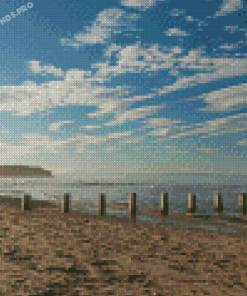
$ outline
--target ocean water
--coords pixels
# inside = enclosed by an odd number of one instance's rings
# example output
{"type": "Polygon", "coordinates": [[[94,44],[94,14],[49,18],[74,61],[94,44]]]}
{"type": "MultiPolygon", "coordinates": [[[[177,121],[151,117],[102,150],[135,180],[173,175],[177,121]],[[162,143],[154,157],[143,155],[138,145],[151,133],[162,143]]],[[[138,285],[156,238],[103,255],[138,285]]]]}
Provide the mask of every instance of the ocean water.
{"type": "Polygon", "coordinates": [[[209,184],[170,184],[166,183],[154,184],[156,183],[127,185],[120,184],[106,185],[98,185],[82,184],[74,182],[65,182],[58,179],[38,179],[34,178],[24,179],[0,179],[0,193],[11,194],[17,197],[23,192],[27,193],[32,195],[32,199],[39,200],[49,200],[53,203],[59,205],[61,202],[61,198],[64,193],[71,193],[71,209],[78,210],[87,213],[96,214],[98,209],[98,198],[100,193],[106,194],[106,215],[113,215],[126,219],[128,216],[128,210],[127,205],[129,198],[129,193],[137,193],[137,215],[136,220],[147,222],[160,222],[159,214],[161,193],[169,193],[169,211],[172,211],[171,215],[178,213],[186,213],[188,208],[188,193],[196,194],[196,199],[197,213],[208,215],[215,215],[213,208],[213,194],[217,192],[220,193],[223,199],[223,215],[232,217],[238,216],[238,193],[247,193],[247,184],[243,185],[209,184]],[[118,204],[123,204],[123,208],[115,208],[109,204],[118,204]],[[49,195],[57,197],[50,199],[49,195]]]}

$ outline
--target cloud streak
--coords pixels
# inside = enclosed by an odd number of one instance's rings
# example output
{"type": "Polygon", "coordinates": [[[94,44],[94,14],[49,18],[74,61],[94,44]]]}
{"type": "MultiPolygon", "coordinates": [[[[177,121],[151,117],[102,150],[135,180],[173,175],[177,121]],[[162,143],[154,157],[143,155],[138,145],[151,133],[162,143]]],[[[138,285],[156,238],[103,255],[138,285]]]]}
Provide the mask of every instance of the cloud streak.
{"type": "Polygon", "coordinates": [[[237,11],[243,8],[243,0],[224,0],[221,6],[221,9],[214,14],[214,16],[225,16],[230,13],[237,11]]]}
{"type": "Polygon", "coordinates": [[[121,5],[124,6],[131,8],[132,7],[137,9],[141,11],[144,11],[150,8],[155,6],[160,2],[164,2],[167,0],[121,0],[121,5]]]}
{"type": "Polygon", "coordinates": [[[46,76],[47,74],[51,74],[57,77],[62,77],[64,76],[64,72],[60,69],[56,68],[55,67],[51,65],[47,66],[40,66],[40,62],[38,61],[29,61],[29,66],[32,72],[36,73],[37,74],[41,74],[42,76],[46,76]]]}
{"type": "Polygon", "coordinates": [[[90,26],[85,29],[86,32],[82,32],[77,34],[71,39],[66,38],[62,38],[61,41],[62,45],[73,46],[77,48],[85,44],[93,45],[98,43],[101,44],[105,44],[115,36],[119,34],[123,34],[132,33],[137,31],[136,26],[136,22],[139,18],[139,15],[134,13],[128,13],[122,9],[114,8],[109,8],[111,9],[106,9],[100,12],[97,16],[96,20],[90,26]]]}
{"type": "Polygon", "coordinates": [[[190,34],[185,31],[180,30],[182,29],[176,28],[171,28],[165,32],[167,37],[168,36],[183,37],[189,36],[192,34],[190,34]]]}
{"type": "Polygon", "coordinates": [[[71,123],[73,123],[73,121],[57,121],[59,122],[55,122],[51,124],[50,123],[49,130],[52,131],[57,131],[63,126],[66,124],[71,123]]]}

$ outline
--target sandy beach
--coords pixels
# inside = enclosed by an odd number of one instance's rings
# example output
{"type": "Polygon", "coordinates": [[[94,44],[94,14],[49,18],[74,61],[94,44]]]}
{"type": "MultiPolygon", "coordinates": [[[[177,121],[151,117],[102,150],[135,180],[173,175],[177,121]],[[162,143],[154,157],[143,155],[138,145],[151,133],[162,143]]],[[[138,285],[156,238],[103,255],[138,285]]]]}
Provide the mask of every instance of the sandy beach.
{"type": "Polygon", "coordinates": [[[46,203],[39,203],[32,201],[32,210],[21,212],[20,200],[14,199],[0,198],[0,234],[1,238],[0,251],[0,295],[26,296],[37,295],[47,296],[58,295],[69,296],[92,295],[144,295],[168,296],[203,295],[247,295],[247,274],[246,221],[230,219],[226,220],[208,217],[192,216],[181,214],[173,217],[175,225],[170,225],[163,223],[143,223],[132,220],[127,221],[109,216],[100,216],[82,213],[72,210],[68,213],[61,213],[60,207],[46,203]],[[212,230],[200,229],[203,225],[214,229],[212,230]],[[227,228],[235,233],[226,233],[227,228]],[[192,227],[182,227],[186,223],[192,227]]]}

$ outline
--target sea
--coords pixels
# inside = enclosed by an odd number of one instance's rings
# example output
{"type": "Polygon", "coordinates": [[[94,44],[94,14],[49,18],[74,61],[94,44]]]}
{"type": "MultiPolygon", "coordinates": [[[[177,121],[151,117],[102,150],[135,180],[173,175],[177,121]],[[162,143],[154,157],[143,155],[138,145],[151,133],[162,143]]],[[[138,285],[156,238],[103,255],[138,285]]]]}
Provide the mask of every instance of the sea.
{"type": "Polygon", "coordinates": [[[0,195],[10,195],[14,197],[19,197],[23,193],[30,194],[34,200],[47,200],[56,205],[61,204],[61,199],[64,193],[71,193],[70,209],[76,210],[87,213],[98,214],[98,208],[99,194],[103,193],[106,197],[106,215],[113,215],[124,219],[128,219],[128,205],[130,193],[136,193],[137,201],[137,213],[136,220],[145,222],[156,223],[160,223],[160,211],[161,193],[169,193],[169,215],[180,213],[186,213],[188,209],[188,193],[192,193],[196,195],[196,205],[198,214],[216,216],[213,207],[213,193],[220,193],[223,200],[223,215],[229,217],[234,217],[239,216],[238,211],[238,193],[247,193],[247,182],[243,179],[233,178],[214,180],[210,182],[199,182],[195,178],[188,180],[183,179],[174,181],[154,183],[156,182],[144,183],[107,183],[109,184],[86,183],[82,181],[71,181],[58,178],[0,178],[0,195]]]}

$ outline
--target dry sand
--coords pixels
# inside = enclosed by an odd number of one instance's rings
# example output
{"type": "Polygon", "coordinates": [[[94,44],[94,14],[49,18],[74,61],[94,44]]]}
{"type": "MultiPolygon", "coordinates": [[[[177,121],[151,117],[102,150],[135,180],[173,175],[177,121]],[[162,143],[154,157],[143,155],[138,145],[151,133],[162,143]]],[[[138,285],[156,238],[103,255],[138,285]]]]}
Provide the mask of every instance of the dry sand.
{"type": "Polygon", "coordinates": [[[64,296],[97,295],[143,295],[169,296],[198,295],[247,295],[247,267],[246,222],[238,222],[223,220],[180,215],[172,218],[178,225],[142,223],[131,220],[127,221],[112,217],[83,214],[73,210],[69,213],[61,213],[59,207],[45,203],[39,204],[32,204],[32,209],[22,213],[19,200],[0,199],[0,295],[8,296],[31,295],[41,295],[45,296],[60,295],[64,296]],[[200,226],[205,225],[215,227],[215,231],[206,230],[195,228],[182,227],[183,223],[200,226]],[[237,233],[228,234],[223,232],[228,228],[233,230],[237,233]]]}

